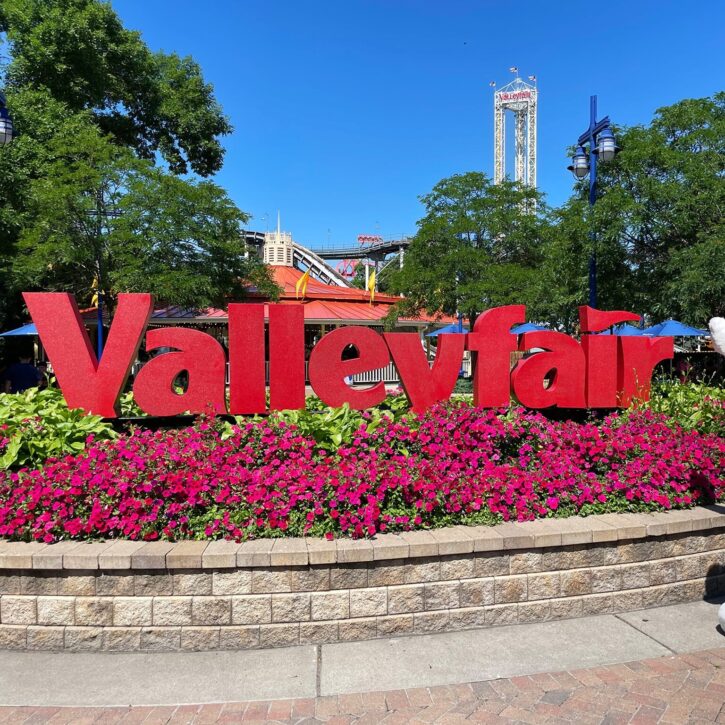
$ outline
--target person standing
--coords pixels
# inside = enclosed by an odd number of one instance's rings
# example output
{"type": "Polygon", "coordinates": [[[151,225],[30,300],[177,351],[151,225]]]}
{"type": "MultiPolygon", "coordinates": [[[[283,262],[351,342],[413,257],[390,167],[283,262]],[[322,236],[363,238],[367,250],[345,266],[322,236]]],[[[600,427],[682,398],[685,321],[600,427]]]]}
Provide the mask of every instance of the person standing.
{"type": "Polygon", "coordinates": [[[38,386],[41,382],[43,377],[39,370],[32,364],[30,355],[20,356],[19,361],[10,365],[5,372],[4,392],[9,393],[20,393],[32,387],[38,386]]]}

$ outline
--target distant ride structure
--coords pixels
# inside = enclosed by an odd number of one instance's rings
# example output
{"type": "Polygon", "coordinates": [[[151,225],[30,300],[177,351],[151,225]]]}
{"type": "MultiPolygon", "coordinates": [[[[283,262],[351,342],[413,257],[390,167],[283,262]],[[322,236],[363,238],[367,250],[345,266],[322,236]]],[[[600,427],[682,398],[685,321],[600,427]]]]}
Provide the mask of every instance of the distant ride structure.
{"type": "MultiPolygon", "coordinates": [[[[538,92],[535,76],[529,76],[530,84],[519,77],[517,66],[508,69],[516,75],[515,79],[501,88],[497,88],[494,93],[494,183],[501,183],[506,177],[506,117],[513,114],[514,126],[514,180],[535,188],[537,179],[537,114],[538,92]]],[[[496,89],[496,83],[492,81],[490,85],[496,89]]]]}
{"type": "Polygon", "coordinates": [[[369,271],[368,266],[381,271],[389,264],[396,261],[402,267],[405,250],[409,245],[411,240],[406,237],[387,240],[377,235],[359,235],[357,245],[309,248],[293,240],[291,233],[282,231],[279,221],[276,231],[262,232],[247,230],[242,233],[249,248],[256,248],[257,255],[267,264],[293,266],[302,271],[309,269],[312,276],[325,284],[342,287],[349,287],[360,263],[366,264],[366,283],[369,271]],[[339,262],[334,266],[330,263],[335,261],[339,262]]]}

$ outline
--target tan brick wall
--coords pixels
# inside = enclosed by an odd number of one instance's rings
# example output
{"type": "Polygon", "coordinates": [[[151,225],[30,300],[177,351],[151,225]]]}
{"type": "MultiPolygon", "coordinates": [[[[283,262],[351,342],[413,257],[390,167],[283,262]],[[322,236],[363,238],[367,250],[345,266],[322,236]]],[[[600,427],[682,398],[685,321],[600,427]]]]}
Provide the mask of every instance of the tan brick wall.
{"type": "MultiPolygon", "coordinates": [[[[98,549],[108,562],[129,564],[126,569],[33,569],[33,558],[16,552],[13,567],[1,554],[17,544],[0,544],[0,586],[0,649],[95,651],[163,651],[255,648],[342,641],[550,620],[624,611],[693,600],[725,591],[725,520],[716,518],[705,528],[691,522],[692,531],[671,532],[661,518],[650,524],[657,534],[648,535],[648,523],[628,515],[627,530],[634,536],[560,546],[536,546],[536,529],[512,524],[506,530],[517,544],[534,541],[528,549],[502,548],[479,550],[460,528],[432,532],[438,554],[431,555],[432,540],[424,538],[416,556],[415,536],[386,537],[386,547],[394,558],[355,560],[374,548],[349,546],[342,557],[323,556],[323,546],[310,546],[308,564],[302,564],[300,543],[279,549],[273,565],[273,541],[244,550],[244,565],[221,567],[205,566],[204,546],[185,547],[176,554],[172,544],[135,550],[157,567],[165,554],[171,563],[190,564],[196,568],[142,568],[115,543],[98,549]],[[401,547],[407,547],[408,557],[400,557],[401,547]]],[[[232,564],[234,544],[214,547],[212,562],[232,564]]],[[[72,565],[90,561],[90,554],[75,552],[72,565]]],[[[57,564],[64,556],[45,552],[42,561],[57,564]]],[[[551,521],[544,540],[551,542],[551,521]]],[[[574,528],[579,539],[583,534],[580,526],[574,528]]]]}

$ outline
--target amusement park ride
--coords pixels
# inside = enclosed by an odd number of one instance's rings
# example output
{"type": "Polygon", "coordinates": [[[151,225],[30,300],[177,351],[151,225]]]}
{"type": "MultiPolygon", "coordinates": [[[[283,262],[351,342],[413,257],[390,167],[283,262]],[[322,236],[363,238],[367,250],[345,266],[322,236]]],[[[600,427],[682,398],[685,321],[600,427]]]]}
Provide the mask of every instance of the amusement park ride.
{"type": "MultiPolygon", "coordinates": [[[[374,268],[377,280],[381,271],[391,264],[403,266],[405,251],[412,241],[406,237],[384,239],[381,235],[361,234],[357,236],[357,245],[345,246],[306,247],[293,240],[289,232],[282,232],[278,216],[277,232],[244,231],[245,240],[252,247],[256,247],[260,257],[270,264],[288,264],[310,273],[325,284],[349,287],[362,263],[365,267],[365,283],[367,288],[370,270],[374,268]]],[[[500,183],[507,177],[506,160],[506,121],[508,115],[514,114],[514,137],[513,141],[514,161],[513,180],[536,188],[537,168],[537,114],[538,92],[535,76],[530,75],[527,82],[519,78],[518,66],[509,68],[515,79],[498,90],[494,81],[489,84],[494,90],[494,183],[500,183]]]]}
{"type": "MultiPolygon", "coordinates": [[[[536,77],[532,75],[528,77],[531,83],[524,82],[519,76],[518,67],[514,66],[509,69],[516,76],[514,80],[494,92],[494,183],[501,183],[506,176],[506,112],[511,111],[514,116],[515,131],[514,136],[514,180],[536,188],[536,170],[537,113],[538,91],[536,84],[536,77]]],[[[489,85],[495,89],[497,84],[493,80],[489,85]]]]}

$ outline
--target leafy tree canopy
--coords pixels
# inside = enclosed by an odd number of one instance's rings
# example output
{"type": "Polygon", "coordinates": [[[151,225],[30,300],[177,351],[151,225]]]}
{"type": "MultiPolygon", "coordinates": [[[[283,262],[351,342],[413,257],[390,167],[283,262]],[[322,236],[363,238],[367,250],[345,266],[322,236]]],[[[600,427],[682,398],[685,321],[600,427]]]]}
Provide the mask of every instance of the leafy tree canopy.
{"type": "Polygon", "coordinates": [[[28,222],[21,231],[14,271],[23,286],[72,291],[89,300],[93,278],[100,279],[107,301],[114,299],[119,292],[151,290],[161,300],[193,308],[227,304],[227,299],[242,296],[249,283],[272,295],[275,290],[264,267],[248,256],[240,235],[240,224],[247,220],[222,189],[208,181],[193,182],[170,175],[128,151],[108,143],[93,130],[87,130],[68,144],[68,139],[53,141],[50,148],[59,143],[58,156],[48,166],[49,175],[30,182],[28,222]]]}
{"type": "Polygon", "coordinates": [[[537,190],[508,181],[496,185],[482,172],[469,172],[442,179],[430,193],[421,198],[426,214],[418,223],[418,232],[406,253],[404,269],[390,273],[390,288],[406,295],[400,311],[408,313],[425,309],[433,313],[454,314],[458,311],[472,321],[482,311],[490,307],[527,301],[533,288],[533,279],[540,261],[540,243],[549,231],[548,212],[537,190]]]}
{"type": "MultiPolygon", "coordinates": [[[[725,93],[720,92],[711,98],[689,99],[658,110],[651,124],[616,131],[621,151],[613,161],[598,167],[598,197],[593,216],[599,270],[601,307],[623,306],[650,314],[658,320],[671,316],[701,327],[710,316],[725,314],[725,282],[723,210],[725,206],[725,93]]],[[[577,223],[570,218],[585,216],[585,190],[583,183],[577,193],[578,201],[571,201],[562,211],[570,226],[577,223]]],[[[559,235],[559,254],[547,254],[548,263],[556,270],[563,261],[560,253],[574,254],[573,241],[567,246],[559,235]]],[[[587,248],[579,257],[580,265],[588,254],[587,248]]]]}
{"type": "MultiPolygon", "coordinates": [[[[12,58],[5,74],[5,86],[12,105],[14,89],[44,88],[70,111],[89,111],[102,131],[111,134],[116,142],[134,148],[141,157],[152,158],[159,152],[175,173],[191,171],[207,176],[221,168],[224,151],[218,138],[231,132],[231,127],[214,97],[212,87],[204,81],[199,67],[192,59],[150,50],[137,32],[126,29],[109,4],[98,0],[4,0],[0,14],[0,29],[5,33],[12,58]]],[[[30,125],[17,123],[19,133],[33,132],[32,120],[30,125]]]]}
{"type": "Polygon", "coordinates": [[[55,289],[75,292],[80,300],[89,299],[94,277],[101,280],[102,291],[112,299],[120,291],[152,291],[164,302],[194,307],[221,304],[243,294],[243,286],[249,283],[274,295],[276,290],[264,266],[240,242],[241,225],[248,220],[218,185],[181,174],[212,175],[224,161],[220,137],[232,131],[197,64],[190,58],[150,51],[138,33],[125,28],[109,4],[100,0],[5,0],[0,7],[0,35],[11,57],[1,76],[18,136],[0,151],[0,316],[22,317],[21,289],[55,289]]]}

